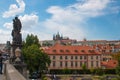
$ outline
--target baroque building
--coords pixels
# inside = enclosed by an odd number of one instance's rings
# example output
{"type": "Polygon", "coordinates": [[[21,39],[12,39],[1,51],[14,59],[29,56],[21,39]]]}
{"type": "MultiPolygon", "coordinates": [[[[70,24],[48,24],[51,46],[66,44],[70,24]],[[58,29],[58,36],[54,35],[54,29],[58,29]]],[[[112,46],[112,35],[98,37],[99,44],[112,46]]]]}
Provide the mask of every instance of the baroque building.
{"type": "Polygon", "coordinates": [[[64,68],[71,69],[82,69],[82,66],[85,65],[86,65],[87,70],[88,69],[95,68],[93,69],[98,68],[115,68],[117,65],[117,61],[113,59],[112,58],[111,54],[115,54],[113,53],[116,48],[120,48],[120,45],[117,45],[113,47],[114,46],[106,45],[102,45],[102,44],[90,46],[88,45],[62,45],[58,40],[55,45],[47,47],[42,47],[43,51],[48,54],[51,60],[51,65],[50,63],[49,69],[66,69],[64,68]]]}
{"type": "Polygon", "coordinates": [[[82,69],[82,66],[85,65],[86,65],[86,66],[88,69],[93,68],[100,68],[101,66],[101,54],[97,51],[91,47],[89,46],[75,46],[69,45],[65,46],[67,45],[62,45],[58,43],[57,42],[54,46],[44,49],[44,50],[49,56],[51,60],[51,65],[50,63],[49,69],[66,69],[64,68],[73,69],[82,69]]]}

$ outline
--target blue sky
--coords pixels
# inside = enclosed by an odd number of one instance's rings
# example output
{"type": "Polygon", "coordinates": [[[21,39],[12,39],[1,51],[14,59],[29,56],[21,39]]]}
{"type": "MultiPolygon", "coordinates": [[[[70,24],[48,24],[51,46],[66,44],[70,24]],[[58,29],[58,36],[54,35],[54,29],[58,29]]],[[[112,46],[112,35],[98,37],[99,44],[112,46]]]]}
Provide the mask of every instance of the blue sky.
{"type": "Polygon", "coordinates": [[[53,35],[54,34],[58,32],[61,34],[61,35],[70,37],[72,39],[81,40],[84,38],[88,39],[89,40],[120,40],[120,0],[8,0],[2,0],[0,3],[1,7],[0,8],[0,43],[6,43],[6,41],[12,41],[12,39],[11,32],[13,28],[12,25],[12,19],[17,15],[19,15],[19,19],[21,20],[22,24],[22,34],[23,40],[24,40],[27,34],[33,34],[37,35],[40,40],[51,40],[53,35]]]}

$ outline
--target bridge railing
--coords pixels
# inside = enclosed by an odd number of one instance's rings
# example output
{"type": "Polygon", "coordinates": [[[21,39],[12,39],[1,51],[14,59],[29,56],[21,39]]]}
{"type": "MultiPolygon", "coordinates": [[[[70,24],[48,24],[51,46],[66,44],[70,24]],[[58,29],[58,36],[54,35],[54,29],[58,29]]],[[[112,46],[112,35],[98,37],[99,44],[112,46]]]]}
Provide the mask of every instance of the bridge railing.
{"type": "Polygon", "coordinates": [[[11,64],[9,64],[9,61],[6,61],[4,64],[4,72],[5,80],[27,80],[23,75],[18,72],[18,70],[16,70],[16,68],[11,64]]]}

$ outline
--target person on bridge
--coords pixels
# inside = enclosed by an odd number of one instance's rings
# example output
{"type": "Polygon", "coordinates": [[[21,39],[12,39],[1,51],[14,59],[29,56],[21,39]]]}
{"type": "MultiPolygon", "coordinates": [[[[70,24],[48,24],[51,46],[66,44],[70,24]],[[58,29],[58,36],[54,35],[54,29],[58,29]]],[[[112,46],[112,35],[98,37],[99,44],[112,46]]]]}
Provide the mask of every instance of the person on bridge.
{"type": "Polygon", "coordinates": [[[2,52],[1,54],[0,52],[0,74],[2,74],[3,62],[2,52]]]}

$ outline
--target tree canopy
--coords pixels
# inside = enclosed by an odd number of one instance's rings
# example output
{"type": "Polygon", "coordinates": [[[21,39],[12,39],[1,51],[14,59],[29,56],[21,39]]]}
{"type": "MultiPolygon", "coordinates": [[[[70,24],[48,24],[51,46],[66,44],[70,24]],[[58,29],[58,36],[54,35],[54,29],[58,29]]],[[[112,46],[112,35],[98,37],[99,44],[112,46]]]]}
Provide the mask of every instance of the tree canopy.
{"type": "Polygon", "coordinates": [[[112,54],[113,59],[117,60],[118,62],[118,64],[116,68],[116,72],[120,77],[120,52],[119,52],[112,54]]]}
{"type": "Polygon", "coordinates": [[[37,36],[35,34],[35,37],[32,33],[31,35],[28,34],[25,41],[24,42],[25,45],[23,46],[26,47],[31,46],[33,44],[38,45],[36,46],[40,47],[39,40],[37,36]]]}
{"type": "Polygon", "coordinates": [[[47,65],[51,64],[50,63],[50,58],[49,57],[46,53],[42,52],[44,51],[40,49],[39,39],[38,39],[36,35],[35,37],[32,33],[31,35],[27,35],[27,37],[25,41],[24,40],[23,45],[22,52],[23,50],[24,61],[26,62],[28,69],[30,72],[31,73],[35,71],[40,71],[41,72],[47,69],[47,65]]]}

